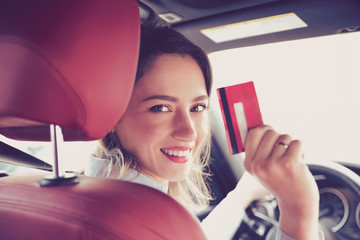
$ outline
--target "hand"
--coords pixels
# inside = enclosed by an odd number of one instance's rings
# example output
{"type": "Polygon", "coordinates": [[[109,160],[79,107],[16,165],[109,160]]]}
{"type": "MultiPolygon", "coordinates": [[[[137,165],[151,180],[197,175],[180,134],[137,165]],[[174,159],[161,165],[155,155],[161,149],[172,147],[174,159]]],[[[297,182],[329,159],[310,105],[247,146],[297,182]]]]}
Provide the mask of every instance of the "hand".
{"type": "Polygon", "coordinates": [[[281,135],[273,130],[270,126],[262,126],[250,130],[245,141],[245,159],[244,166],[247,171],[258,178],[272,193],[277,199],[280,211],[280,228],[289,235],[297,239],[317,239],[318,229],[319,194],[317,186],[313,177],[303,160],[304,156],[300,140],[294,140],[288,135],[281,135]]]}

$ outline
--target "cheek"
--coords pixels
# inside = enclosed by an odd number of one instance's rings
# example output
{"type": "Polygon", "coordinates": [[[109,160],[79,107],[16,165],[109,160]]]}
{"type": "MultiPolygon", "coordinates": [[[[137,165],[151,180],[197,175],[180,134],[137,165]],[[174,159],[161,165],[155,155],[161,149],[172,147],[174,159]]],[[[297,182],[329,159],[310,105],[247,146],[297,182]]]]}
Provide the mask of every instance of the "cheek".
{"type": "Polygon", "coordinates": [[[118,124],[116,128],[115,128],[120,140],[125,148],[129,150],[133,150],[134,146],[141,146],[145,148],[148,144],[153,144],[163,139],[166,134],[166,125],[159,121],[153,121],[148,118],[142,117],[140,118],[132,118],[124,119],[118,124]]]}
{"type": "Polygon", "coordinates": [[[197,130],[198,142],[200,146],[204,141],[210,132],[209,118],[208,114],[204,114],[204,116],[202,116],[202,118],[197,127],[197,130]]]}

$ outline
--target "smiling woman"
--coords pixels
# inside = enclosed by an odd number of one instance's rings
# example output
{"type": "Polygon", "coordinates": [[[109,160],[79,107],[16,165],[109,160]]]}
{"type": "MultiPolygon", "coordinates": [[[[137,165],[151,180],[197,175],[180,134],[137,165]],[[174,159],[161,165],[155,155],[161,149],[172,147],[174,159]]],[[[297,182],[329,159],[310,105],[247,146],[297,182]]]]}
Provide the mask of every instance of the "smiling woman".
{"type": "Polygon", "coordinates": [[[205,53],[181,35],[169,29],[162,29],[158,30],[143,28],[138,69],[134,91],[125,115],[108,135],[103,138],[95,156],[101,159],[109,159],[111,163],[99,162],[107,165],[97,169],[107,169],[101,173],[87,169],[85,173],[89,175],[100,175],[115,178],[127,179],[134,174],[134,170],[161,183],[169,194],[190,209],[206,206],[211,198],[204,179],[208,174],[203,170],[207,168],[210,151],[210,127],[208,117],[209,93],[212,83],[209,64],[205,53]]]}
{"type": "MultiPolygon", "coordinates": [[[[2,60],[0,74],[0,113],[0,157],[0,239],[64,239],[96,238],[105,239],[206,239],[316,240],[320,231],[326,239],[360,239],[360,172],[358,144],[360,115],[358,69],[360,33],[346,34],[360,30],[359,0],[353,0],[255,0],[198,0],[163,0],[51,1],[1,0],[0,5],[0,49],[2,60]],[[213,92],[217,88],[249,81],[254,82],[264,122],[249,126],[247,116],[236,110],[248,108],[244,104],[234,103],[238,126],[245,122],[241,135],[245,153],[229,155],[218,100],[213,92]],[[13,142],[2,136],[39,141],[49,139],[48,124],[52,124],[53,144],[13,142]],[[80,141],[97,140],[96,145],[71,142],[62,145],[62,134],[65,141],[80,141]],[[285,41],[336,34],[330,41],[327,37],[297,41],[285,41]],[[143,28],[140,35],[140,22],[146,25],[156,23],[158,28],[143,28]],[[33,154],[47,163],[21,152],[16,146],[33,154]],[[319,164],[319,160],[350,161],[346,163],[327,162],[319,164]],[[66,230],[52,230],[59,222],[66,230]],[[18,172],[35,170],[41,173],[18,174],[18,172]],[[214,71],[214,89],[208,54],[214,71]],[[43,178],[47,173],[53,167],[55,175],[43,178]],[[64,168],[72,173],[62,174],[60,161],[64,168]],[[59,183],[73,185],[50,187],[59,183]],[[83,169],[85,157],[89,164],[83,169]],[[25,169],[11,164],[22,164],[25,169]]],[[[236,95],[249,100],[248,90],[236,95]]]]}
{"type": "MultiPolygon", "coordinates": [[[[131,181],[155,188],[171,196],[191,211],[199,207],[206,206],[211,198],[207,187],[206,178],[209,174],[204,170],[208,167],[211,135],[208,109],[211,90],[210,66],[206,54],[177,32],[167,28],[143,28],[137,77],[129,105],[124,115],[112,130],[102,140],[98,149],[85,172],[86,175],[108,177],[131,181]]],[[[276,232],[285,239],[293,239],[289,236],[299,239],[315,239],[318,234],[317,225],[319,197],[315,182],[303,160],[301,142],[294,140],[288,135],[277,134],[270,126],[260,126],[250,131],[245,142],[245,167],[252,174],[257,176],[263,183],[278,199],[281,212],[280,227],[276,232]],[[292,219],[294,215],[298,216],[297,220],[292,219]]],[[[203,221],[201,225],[208,239],[232,239],[244,215],[243,210],[253,200],[262,197],[269,192],[256,181],[250,182],[251,175],[245,174],[236,187],[203,221]],[[228,225],[221,224],[226,218],[228,225]]]]}

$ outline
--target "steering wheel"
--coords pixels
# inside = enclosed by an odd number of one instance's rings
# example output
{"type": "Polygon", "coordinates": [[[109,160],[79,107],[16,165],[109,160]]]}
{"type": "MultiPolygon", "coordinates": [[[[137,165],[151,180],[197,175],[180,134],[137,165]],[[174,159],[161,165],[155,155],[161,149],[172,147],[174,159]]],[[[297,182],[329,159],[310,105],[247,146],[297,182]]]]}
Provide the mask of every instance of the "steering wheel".
{"type": "MultiPolygon", "coordinates": [[[[269,197],[253,202],[246,210],[246,216],[243,221],[233,239],[242,240],[266,240],[271,239],[271,237],[275,232],[278,225],[279,213],[276,200],[274,197],[269,197]]],[[[360,203],[360,177],[356,173],[345,167],[335,162],[328,162],[324,163],[321,162],[317,163],[309,163],[308,166],[312,174],[317,181],[317,177],[321,176],[322,179],[326,178],[336,182],[350,191],[360,203]]],[[[326,240],[331,239],[337,239],[336,233],[332,231],[330,227],[323,223],[319,226],[324,233],[326,240]]]]}

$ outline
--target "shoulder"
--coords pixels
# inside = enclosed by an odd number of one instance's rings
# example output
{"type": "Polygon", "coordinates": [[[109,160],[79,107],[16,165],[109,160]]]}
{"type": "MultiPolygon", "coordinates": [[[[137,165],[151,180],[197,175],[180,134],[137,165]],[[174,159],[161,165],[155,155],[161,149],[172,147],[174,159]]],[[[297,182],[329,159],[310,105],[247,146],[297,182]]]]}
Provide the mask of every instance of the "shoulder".
{"type": "Polygon", "coordinates": [[[110,162],[110,160],[98,158],[93,156],[92,156],[88,159],[87,164],[87,165],[85,169],[85,173],[84,173],[86,176],[101,177],[103,176],[105,169],[109,166],[110,162]]]}

